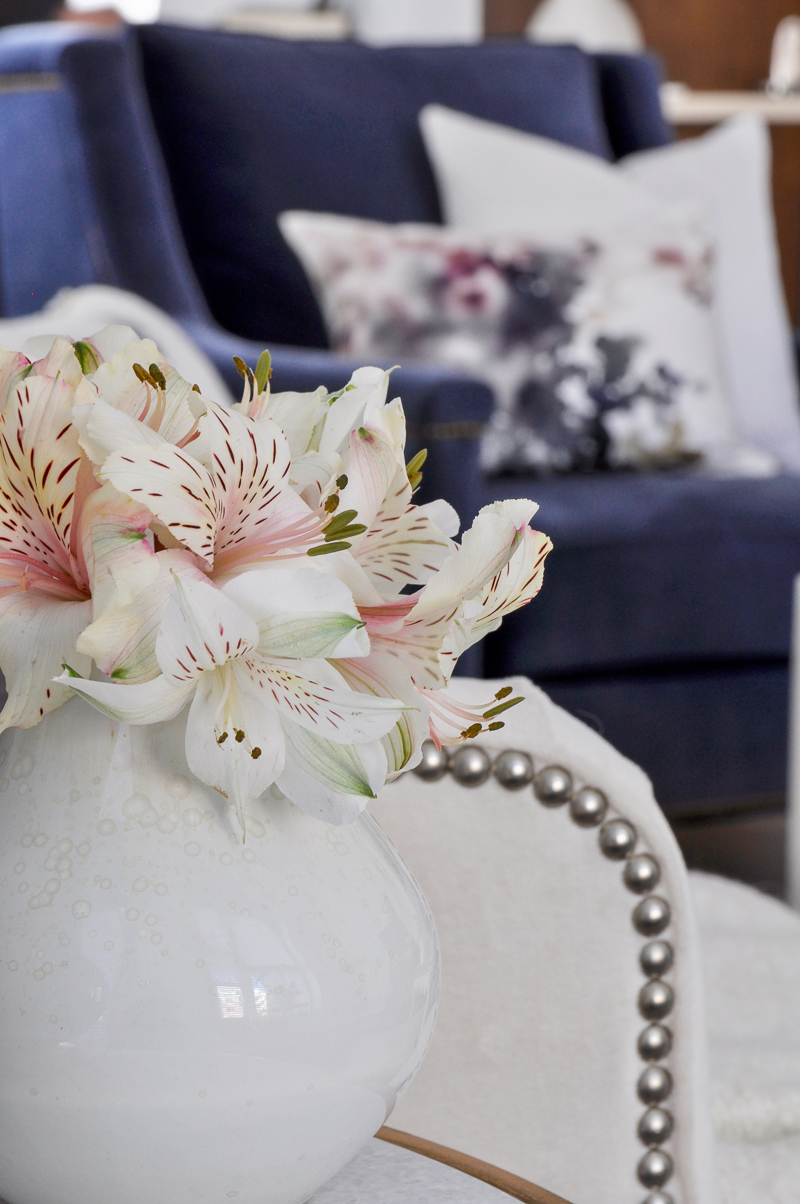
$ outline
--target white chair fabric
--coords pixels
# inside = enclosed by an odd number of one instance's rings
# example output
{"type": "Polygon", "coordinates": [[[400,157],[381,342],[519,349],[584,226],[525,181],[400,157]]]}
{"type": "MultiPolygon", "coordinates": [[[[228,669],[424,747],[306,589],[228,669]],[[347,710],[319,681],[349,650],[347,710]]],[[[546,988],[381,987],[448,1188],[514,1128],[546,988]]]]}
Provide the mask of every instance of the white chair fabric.
{"type": "Polygon", "coordinates": [[[795,1204],[800,1198],[800,916],[784,904],[742,884],[692,872],[689,879],[699,925],[707,992],[707,1029],[710,1058],[711,1098],[722,1204],[795,1204]]]}
{"type": "MultiPolygon", "coordinates": [[[[571,820],[568,807],[545,808],[529,787],[513,793],[492,779],[472,790],[448,777],[429,783],[410,773],[382,792],[371,811],[407,860],[428,898],[441,937],[443,986],[439,1016],[430,1051],[415,1081],[400,1099],[389,1124],[469,1153],[546,1186],[576,1204],[640,1204],[649,1194],[636,1176],[645,1149],[636,1132],[645,1109],[636,1092],[644,1065],[636,1044],[646,1024],[636,1003],[646,979],[638,960],[646,940],[631,923],[639,897],[623,884],[623,864],[601,853],[597,828],[581,828],[571,820]]],[[[667,978],[675,992],[675,1006],[662,1023],[673,1033],[672,1050],[663,1062],[675,1081],[667,1107],[676,1120],[672,1137],[662,1146],[673,1157],[674,1171],[664,1189],[676,1204],[717,1204],[707,1067],[706,1030],[699,941],[687,873],[675,841],[643,772],[523,678],[504,683],[459,680],[453,686],[465,701],[489,700],[501,684],[510,684],[526,701],[505,715],[506,727],[477,741],[493,756],[511,748],[530,754],[536,771],[553,764],[568,768],[576,785],[600,788],[610,801],[608,817],[623,816],[637,829],[636,852],[651,853],[662,873],[655,893],[668,902],[672,921],[662,935],[674,948],[674,965],[667,978]]]]}

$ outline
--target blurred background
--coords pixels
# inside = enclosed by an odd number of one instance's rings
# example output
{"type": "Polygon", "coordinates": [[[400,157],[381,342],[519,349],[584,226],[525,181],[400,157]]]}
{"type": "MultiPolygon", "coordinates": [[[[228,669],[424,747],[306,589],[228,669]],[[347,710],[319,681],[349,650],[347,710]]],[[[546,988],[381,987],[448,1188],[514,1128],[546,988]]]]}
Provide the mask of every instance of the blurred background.
{"type": "MultiPolygon", "coordinates": [[[[96,282],[122,285],[173,314],[220,367],[230,359],[226,333],[311,349],[303,372],[323,371],[326,334],[298,327],[288,334],[237,315],[232,301],[247,273],[253,228],[252,187],[235,222],[231,214],[251,182],[236,180],[223,155],[213,172],[219,191],[199,199],[208,152],[242,116],[236,172],[259,171],[244,113],[267,100],[224,94],[226,71],[215,72],[218,31],[325,44],[352,40],[377,46],[495,45],[576,44],[591,55],[641,55],[657,97],[659,71],[663,81],[658,114],[625,101],[629,151],[702,136],[724,119],[755,113],[767,123],[772,154],[771,183],[780,279],[791,325],[797,328],[800,293],[800,6],[790,0],[529,0],[287,0],[273,4],[238,0],[66,0],[0,0],[0,26],[43,22],[101,28],[118,57],[97,55],[97,42],[80,49],[64,50],[63,65],[30,69],[8,39],[0,89],[7,99],[0,125],[8,159],[0,162],[0,242],[2,246],[0,317],[14,317],[42,308],[55,289],[23,278],[11,288],[13,260],[42,263],[70,241],[53,192],[31,216],[31,231],[53,221],[52,237],[33,253],[14,225],[22,222],[25,170],[34,178],[17,153],[23,128],[41,153],[52,154],[45,135],[60,139],[64,116],[53,96],[61,70],[79,117],[73,135],[87,147],[91,195],[101,217],[74,217],[85,224],[85,264],[44,275],[58,286],[96,282]],[[180,262],[179,284],[158,284],[152,257],[146,270],[129,251],[145,227],[162,230],[175,223],[163,261],[180,262]],[[155,127],[146,131],[156,158],[125,164],[124,139],[144,129],[141,104],[152,109],[155,127]],[[179,27],[213,33],[207,53],[179,27]],[[149,198],[137,188],[164,173],[163,153],[168,179],[149,198]],[[159,27],[178,27],[179,32],[158,37],[159,27]],[[210,228],[219,229],[219,246],[211,246],[210,228]],[[112,160],[119,176],[102,176],[112,160]],[[185,118],[173,116],[185,96],[185,118]],[[121,118],[129,102],[131,126],[121,118]],[[126,24],[137,32],[125,42],[126,24]]],[[[800,570],[800,511],[792,500],[775,503],[776,492],[794,483],[766,486],[771,502],[752,522],[766,536],[776,513],[791,521],[790,547],[774,580],[756,558],[740,570],[774,601],[776,638],[760,640],[758,616],[749,619],[755,648],[729,650],[721,660],[708,648],[685,660],[653,652],[632,661],[610,655],[591,680],[584,663],[535,659],[519,666],[506,646],[490,643],[486,671],[528,671],[560,702],[598,728],[651,774],[690,865],[731,873],[778,895],[785,891],[784,863],[791,574],[800,570]],[[648,715],[649,698],[674,687],[674,699],[648,715]],[[608,701],[614,691],[629,698],[626,707],[608,701]]],[[[386,215],[343,189],[328,206],[336,212],[391,221],[420,220],[420,208],[387,205],[386,215]]],[[[567,508],[556,485],[541,525],[581,511],[582,480],[567,508]]],[[[291,179],[279,208],[309,207],[291,179]]],[[[731,514],[744,513],[743,494],[731,486],[731,514]]],[[[428,166],[419,167],[422,192],[434,189],[428,166]]],[[[473,113],[481,116],[481,83],[475,83],[473,113]]],[[[65,197],[73,197],[75,182],[65,165],[65,197]]],[[[581,615],[591,622],[590,590],[585,591],[581,615]]],[[[616,101],[605,83],[606,119],[616,101]]],[[[505,88],[494,59],[492,87],[505,88]]],[[[243,50],[254,75],[258,53],[243,50]]],[[[287,357],[286,381],[301,361],[287,357]]],[[[431,220],[437,220],[437,203],[429,197],[431,220]]],[[[287,129],[285,151],[298,131],[287,129]]],[[[433,447],[431,461],[449,453],[433,447]]],[[[319,107],[332,103],[322,88],[319,107]]]]}

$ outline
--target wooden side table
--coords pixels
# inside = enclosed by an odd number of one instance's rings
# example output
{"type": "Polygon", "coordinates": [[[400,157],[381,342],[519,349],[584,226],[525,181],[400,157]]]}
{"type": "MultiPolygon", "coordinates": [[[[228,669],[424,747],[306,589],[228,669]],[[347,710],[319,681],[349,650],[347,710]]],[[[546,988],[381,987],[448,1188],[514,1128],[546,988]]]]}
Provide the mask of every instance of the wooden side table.
{"type": "Polygon", "coordinates": [[[763,117],[770,125],[773,154],[773,199],[783,281],[792,323],[797,326],[800,307],[800,95],[778,97],[759,92],[736,92],[694,91],[681,85],[665,84],[662,90],[662,105],[665,116],[676,128],[679,137],[696,136],[717,123],[730,117],[750,113],[763,117]]]}

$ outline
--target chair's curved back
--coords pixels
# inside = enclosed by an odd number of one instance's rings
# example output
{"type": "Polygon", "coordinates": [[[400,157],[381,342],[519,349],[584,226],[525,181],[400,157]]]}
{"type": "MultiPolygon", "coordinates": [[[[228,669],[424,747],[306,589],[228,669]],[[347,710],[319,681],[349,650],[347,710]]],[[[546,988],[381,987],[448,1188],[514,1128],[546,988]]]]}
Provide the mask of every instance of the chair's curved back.
{"type": "MultiPolygon", "coordinates": [[[[441,938],[443,977],[441,1005],[433,1042],[423,1067],[392,1115],[390,1124],[475,1155],[549,1187],[577,1204],[712,1204],[715,1198],[699,953],[684,864],[644,773],[523,679],[511,679],[526,701],[508,714],[506,728],[479,740],[484,754],[469,745],[458,751],[444,773],[432,745],[426,762],[429,778],[410,773],[386,788],[371,810],[403,854],[429,900],[441,938]]],[[[461,679],[452,687],[468,700],[490,698],[499,684],[461,679]]]]}
{"type": "Polygon", "coordinates": [[[187,255],[140,76],[137,46],[132,36],[89,25],[58,22],[11,27],[0,31],[0,314],[9,318],[40,310],[60,288],[97,283],[126,288],[178,318],[208,318],[207,308],[187,255]]]}

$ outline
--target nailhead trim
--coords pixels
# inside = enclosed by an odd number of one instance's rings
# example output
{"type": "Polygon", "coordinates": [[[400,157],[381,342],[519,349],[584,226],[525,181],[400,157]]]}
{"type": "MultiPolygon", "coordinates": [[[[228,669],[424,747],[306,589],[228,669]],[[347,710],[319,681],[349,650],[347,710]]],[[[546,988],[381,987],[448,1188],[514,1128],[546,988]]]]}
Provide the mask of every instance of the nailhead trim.
{"type": "Polygon", "coordinates": [[[651,893],[661,880],[661,868],[657,859],[647,851],[637,852],[638,835],[634,826],[612,808],[602,791],[587,784],[577,788],[568,769],[558,765],[546,765],[536,770],[529,754],[511,749],[502,752],[493,759],[478,745],[461,746],[476,750],[473,758],[450,756],[426,740],[421,764],[413,771],[424,780],[435,781],[449,774],[465,786],[481,785],[492,774],[503,788],[515,792],[532,780],[532,793],[541,805],[551,810],[569,802],[566,812],[577,827],[599,826],[598,847],[605,857],[623,863],[622,884],[639,898],[630,916],[635,929],[644,939],[642,952],[655,945],[662,945],[659,968],[648,974],[646,953],[640,962],[645,981],[637,996],[637,1010],[648,1023],[638,1035],[637,1046],[644,1068],[637,1087],[639,1098],[649,1103],[638,1124],[638,1136],[648,1148],[635,1169],[639,1183],[651,1191],[642,1204],[671,1204],[671,1197],[661,1190],[672,1176],[674,1167],[670,1154],[659,1147],[672,1136],[673,1116],[662,1105],[673,1091],[672,1075],[661,1065],[672,1049],[672,1031],[662,1023],[674,1006],[673,988],[661,977],[673,969],[674,949],[661,937],[672,921],[670,905],[662,896],[651,893]],[[580,802],[589,798],[594,805],[589,815],[580,802]],[[654,1096],[652,1079],[660,1078],[660,1087],[654,1096]]]}

